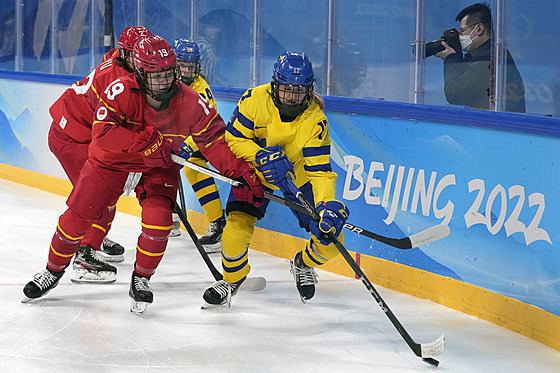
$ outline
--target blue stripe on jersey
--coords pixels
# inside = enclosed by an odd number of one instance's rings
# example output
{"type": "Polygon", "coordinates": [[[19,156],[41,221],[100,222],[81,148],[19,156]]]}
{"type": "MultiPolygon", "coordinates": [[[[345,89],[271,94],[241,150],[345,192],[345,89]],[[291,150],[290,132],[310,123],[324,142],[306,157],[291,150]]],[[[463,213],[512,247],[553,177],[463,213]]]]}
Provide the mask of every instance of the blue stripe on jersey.
{"type": "Polygon", "coordinates": [[[213,192],[206,195],[199,199],[199,203],[203,206],[208,203],[216,200],[220,198],[220,196],[218,192],[213,192]]]}
{"type": "Polygon", "coordinates": [[[330,145],[324,145],[326,146],[314,147],[307,147],[303,148],[303,153],[304,157],[310,157],[324,155],[329,155],[330,153],[330,145]]]}
{"type": "Polygon", "coordinates": [[[328,164],[324,164],[316,165],[312,166],[304,165],[304,169],[308,172],[318,172],[322,171],[327,172],[333,171],[332,170],[330,163],[326,163],[328,164]]]}
{"type": "Polygon", "coordinates": [[[238,108],[237,106],[227,125],[226,124],[226,129],[229,133],[238,138],[247,138],[239,131],[234,127],[234,123],[235,121],[238,117],[239,111],[238,113],[238,108]]]}
{"type": "Polygon", "coordinates": [[[246,137],[239,131],[231,125],[230,126],[229,122],[226,128],[227,132],[228,132],[235,137],[240,138],[246,139],[248,137],[246,137]]]}
{"type": "Polygon", "coordinates": [[[318,265],[322,265],[323,263],[320,262],[315,259],[313,255],[311,255],[311,253],[309,249],[309,242],[306,246],[305,251],[307,254],[309,259],[310,259],[315,263],[318,265]]]}
{"type": "Polygon", "coordinates": [[[246,128],[252,131],[254,130],[254,122],[242,114],[237,111],[237,120],[246,128]]]}
{"type": "Polygon", "coordinates": [[[239,265],[234,267],[229,267],[226,265],[223,266],[223,270],[226,272],[231,273],[237,272],[243,269],[248,263],[248,259],[247,259],[239,265]]]}
{"type": "Polygon", "coordinates": [[[215,182],[213,178],[211,177],[209,177],[196,183],[192,184],[192,187],[195,192],[195,193],[206,187],[210,186],[211,185],[215,185],[215,182]]]}

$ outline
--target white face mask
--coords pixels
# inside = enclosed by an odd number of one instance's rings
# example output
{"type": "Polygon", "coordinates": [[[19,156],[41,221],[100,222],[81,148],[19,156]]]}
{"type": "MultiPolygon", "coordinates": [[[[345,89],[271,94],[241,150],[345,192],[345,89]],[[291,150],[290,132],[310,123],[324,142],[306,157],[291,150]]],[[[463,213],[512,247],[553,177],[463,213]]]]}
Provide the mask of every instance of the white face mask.
{"type": "Polygon", "coordinates": [[[475,26],[469,35],[459,35],[459,39],[462,49],[467,52],[470,50],[472,43],[472,41],[479,35],[477,35],[473,38],[471,38],[472,33],[475,31],[478,26],[479,25],[475,26]]]}

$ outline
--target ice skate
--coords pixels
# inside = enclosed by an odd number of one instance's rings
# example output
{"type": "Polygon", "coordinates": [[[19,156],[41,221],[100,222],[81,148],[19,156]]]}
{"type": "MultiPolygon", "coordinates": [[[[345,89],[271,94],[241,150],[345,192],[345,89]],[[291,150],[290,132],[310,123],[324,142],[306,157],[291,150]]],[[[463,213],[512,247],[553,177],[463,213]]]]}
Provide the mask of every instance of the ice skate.
{"type": "Polygon", "coordinates": [[[203,299],[207,303],[202,306],[202,310],[203,309],[211,308],[223,305],[227,305],[228,308],[231,307],[231,297],[237,293],[242,283],[245,281],[246,277],[245,277],[240,280],[234,283],[229,283],[223,280],[220,280],[214,283],[213,285],[206,289],[203,295],[203,299]]]}
{"type": "Polygon", "coordinates": [[[222,243],[221,239],[222,237],[223,229],[226,223],[226,219],[222,216],[209,224],[205,234],[199,240],[202,245],[207,253],[217,253],[221,252],[222,247],[222,243]]]}
{"type": "Polygon", "coordinates": [[[125,250],[123,246],[117,243],[106,237],[105,237],[101,246],[99,253],[104,261],[109,262],[119,263],[124,261],[124,255],[125,250]]]}
{"type": "Polygon", "coordinates": [[[140,275],[133,270],[129,292],[129,295],[132,299],[130,309],[131,313],[141,314],[145,313],[146,309],[153,301],[153,293],[149,282],[150,278],[140,275]]]}
{"type": "Polygon", "coordinates": [[[317,275],[314,269],[305,265],[301,257],[301,252],[297,252],[294,256],[290,262],[290,271],[293,275],[296,282],[296,286],[303,304],[305,302],[313,297],[315,293],[315,284],[317,284],[317,275]]]}
{"type": "Polygon", "coordinates": [[[22,300],[22,303],[26,303],[32,300],[39,298],[43,296],[58,285],[60,279],[63,275],[64,271],[59,272],[55,272],[47,268],[34,275],[33,280],[27,283],[23,289],[23,293],[27,297],[22,300]]]}
{"type": "Polygon", "coordinates": [[[74,272],[70,280],[75,283],[88,283],[103,284],[115,282],[116,280],[117,269],[113,266],[107,263],[100,258],[100,254],[90,246],[80,246],[76,254],[73,265],[74,272]]]}
{"type": "Polygon", "coordinates": [[[176,237],[181,236],[180,224],[181,224],[180,218],[178,214],[174,213],[172,214],[173,222],[173,227],[169,235],[169,237],[176,237]]]}

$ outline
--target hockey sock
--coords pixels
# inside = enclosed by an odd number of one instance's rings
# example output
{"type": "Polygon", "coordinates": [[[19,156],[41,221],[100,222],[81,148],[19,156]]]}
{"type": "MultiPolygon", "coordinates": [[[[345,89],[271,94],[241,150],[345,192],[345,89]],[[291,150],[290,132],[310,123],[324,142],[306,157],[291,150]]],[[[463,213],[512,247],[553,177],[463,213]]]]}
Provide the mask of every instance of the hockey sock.
{"type": "Polygon", "coordinates": [[[103,241],[103,238],[107,236],[116,213],[116,204],[108,208],[103,214],[101,218],[95,221],[87,232],[82,239],[81,245],[85,246],[87,245],[91,246],[95,250],[99,250],[103,241]]]}
{"type": "MultiPolygon", "coordinates": [[[[334,244],[322,245],[312,234],[312,238],[307,242],[306,247],[302,252],[301,258],[306,265],[310,267],[318,266],[323,264],[329,260],[335,257],[340,253],[334,244]]],[[[342,244],[344,241],[343,233],[341,232],[339,239],[342,244]]]]}
{"type": "Polygon", "coordinates": [[[91,225],[91,221],[83,218],[78,215],[68,208],[59,219],[56,230],[51,241],[48,257],[47,267],[55,272],[59,272],[65,269],[69,264],[78,249],[81,240],[84,234],[91,225]]]}
{"type": "Polygon", "coordinates": [[[254,228],[257,220],[255,217],[239,211],[232,211],[229,215],[222,236],[222,263],[224,280],[229,283],[234,283],[247,276],[250,271],[250,266],[248,262],[248,247],[254,232],[254,228]]]}
{"type": "MultiPolygon", "coordinates": [[[[209,176],[192,169],[185,167],[185,174],[187,179],[191,185],[209,222],[211,222],[223,216],[223,212],[222,205],[218,189],[213,178],[209,176]]],[[[192,157],[188,160],[203,167],[207,167],[206,160],[196,157],[192,157]]]]}
{"type": "Polygon", "coordinates": [[[171,211],[171,203],[167,197],[155,195],[141,201],[142,211],[142,232],[138,239],[136,257],[136,262],[135,269],[138,274],[148,277],[153,275],[163,256],[167,245],[168,237],[173,225],[171,211]]]}

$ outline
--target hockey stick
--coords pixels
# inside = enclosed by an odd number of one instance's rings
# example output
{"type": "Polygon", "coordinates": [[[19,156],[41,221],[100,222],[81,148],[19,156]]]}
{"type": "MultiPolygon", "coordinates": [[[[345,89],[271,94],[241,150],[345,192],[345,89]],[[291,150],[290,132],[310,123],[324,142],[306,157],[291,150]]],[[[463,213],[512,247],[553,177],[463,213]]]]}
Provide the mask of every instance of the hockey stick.
{"type": "Polygon", "coordinates": [[[104,15],[105,25],[104,40],[105,54],[113,47],[114,36],[113,19],[113,0],[105,0],[105,11],[104,15]]]}
{"type": "Polygon", "coordinates": [[[185,217],[186,215],[186,206],[183,187],[182,181],[180,176],[179,178],[179,190],[178,188],[179,194],[180,206],[178,207],[182,208],[185,213],[185,217]]]}
{"type": "MultiPolygon", "coordinates": [[[[206,264],[216,281],[222,280],[223,278],[222,274],[218,271],[204,249],[192,227],[188,221],[185,211],[183,209],[185,206],[184,193],[179,193],[182,206],[177,206],[175,210],[186,229],[191,239],[195,245],[199,253],[206,264]]],[[[245,281],[242,284],[240,288],[251,291],[258,291],[264,289],[266,286],[266,281],[264,277],[247,277],[245,281]]],[[[182,191],[182,183],[179,178],[179,187],[182,191]]]]}
{"type": "Polygon", "coordinates": [[[183,210],[183,209],[178,206],[175,211],[178,214],[181,221],[185,227],[189,235],[194,243],[200,254],[216,281],[222,280],[223,278],[222,274],[217,270],[213,263],[204,249],[200,243],[198,238],[192,227],[188,221],[186,215],[183,210]]]}
{"type": "MultiPolygon", "coordinates": [[[[383,299],[346,249],[333,233],[329,232],[327,235],[329,239],[333,243],[350,266],[363,283],[390,320],[405,341],[415,354],[426,362],[434,366],[438,366],[440,362],[433,358],[443,353],[445,340],[443,335],[434,341],[426,344],[419,344],[414,341],[399,321],[383,299]]],[[[288,177],[288,184],[292,192],[309,212],[315,221],[319,221],[320,217],[316,210],[297,187],[291,178],[288,177]]]]}
{"type": "MultiPolygon", "coordinates": [[[[401,250],[406,250],[421,246],[438,240],[450,235],[450,230],[447,225],[439,224],[420,232],[407,237],[399,238],[392,238],[383,236],[369,231],[349,223],[345,223],[344,228],[354,233],[365,236],[401,250]]],[[[238,186],[243,183],[225,176],[217,172],[188,161],[181,157],[172,154],[171,157],[174,162],[213,177],[221,181],[228,183],[233,186],[238,186]]],[[[292,209],[303,213],[310,214],[308,210],[303,206],[294,202],[265,191],[265,198],[284,205],[292,209]]]]}

